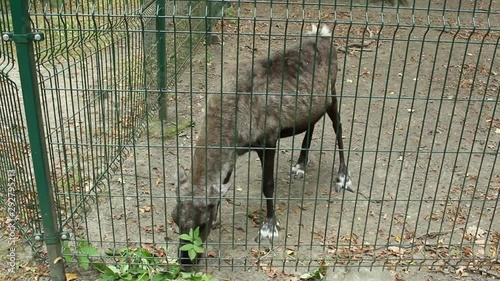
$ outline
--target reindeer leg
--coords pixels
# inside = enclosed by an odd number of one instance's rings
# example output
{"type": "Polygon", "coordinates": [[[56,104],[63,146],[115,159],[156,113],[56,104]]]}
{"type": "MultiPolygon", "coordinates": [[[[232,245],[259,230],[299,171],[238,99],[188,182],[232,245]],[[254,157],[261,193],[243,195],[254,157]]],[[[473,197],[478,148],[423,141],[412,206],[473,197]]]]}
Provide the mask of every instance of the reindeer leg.
{"type": "Polygon", "coordinates": [[[300,153],[297,163],[292,167],[291,172],[294,176],[294,178],[298,179],[302,179],[303,178],[305,174],[305,170],[309,161],[308,156],[309,150],[311,143],[315,124],[311,124],[309,129],[306,131],[302,144],[301,152],[300,153]]]}
{"type": "Polygon", "coordinates": [[[218,207],[213,208],[212,213],[213,211],[212,218],[213,218],[212,225],[212,230],[218,229],[221,225],[218,220],[218,211],[220,207],[220,201],[218,201],[217,206],[218,207]]]}
{"type": "Polygon", "coordinates": [[[341,188],[343,188],[351,192],[355,192],[352,188],[352,183],[350,178],[350,174],[345,163],[343,147],[342,130],[342,126],[339,112],[338,111],[338,102],[335,89],[333,89],[333,101],[332,106],[329,107],[327,111],[328,114],[333,123],[333,127],[336,135],[339,154],[340,164],[338,174],[336,181],[336,192],[339,192],[341,188]]]}
{"type": "Polygon", "coordinates": [[[261,228],[255,240],[257,243],[259,239],[267,238],[272,242],[273,237],[275,240],[278,236],[279,225],[276,220],[274,207],[273,203],[274,189],[274,167],[275,149],[265,149],[263,150],[257,150],[258,155],[261,162],[262,167],[263,171],[262,188],[264,194],[266,198],[266,217],[262,224],[261,228]]]}

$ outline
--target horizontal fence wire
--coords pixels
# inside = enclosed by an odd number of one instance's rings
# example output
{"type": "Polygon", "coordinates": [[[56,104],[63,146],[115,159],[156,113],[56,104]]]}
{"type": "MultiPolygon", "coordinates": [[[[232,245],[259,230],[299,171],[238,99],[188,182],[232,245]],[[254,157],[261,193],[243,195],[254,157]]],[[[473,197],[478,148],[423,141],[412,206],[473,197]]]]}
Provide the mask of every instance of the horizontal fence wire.
{"type": "MultiPolygon", "coordinates": [[[[165,16],[159,18],[156,1],[32,1],[30,12],[34,30],[45,32],[46,39],[37,44],[36,55],[46,136],[51,160],[50,166],[61,228],[72,234],[72,241],[88,241],[102,250],[102,259],[113,262],[103,251],[131,246],[143,247],[155,253],[162,246],[169,261],[177,258],[179,228],[172,219],[173,208],[179,200],[191,199],[176,194],[178,164],[183,164],[190,178],[194,166],[195,147],[214,154],[246,153],[235,159],[231,189],[222,198],[218,218],[222,224],[211,232],[205,244],[206,258],[202,264],[206,269],[235,270],[257,266],[268,270],[293,268],[303,270],[322,265],[360,267],[412,268],[440,270],[444,267],[498,270],[500,232],[497,209],[500,189],[499,149],[500,129],[499,103],[500,89],[500,11],[493,1],[419,1],[403,6],[357,1],[226,1],[220,10],[218,1],[167,1],[165,16]],[[261,161],[247,144],[224,143],[222,138],[235,132],[205,130],[206,120],[218,114],[207,115],[208,97],[230,97],[237,93],[241,99],[272,99],[304,96],[309,92],[295,93],[284,85],[277,91],[235,92],[234,84],[247,62],[263,58],[306,39],[312,24],[326,25],[331,29],[338,58],[338,72],[335,87],[338,95],[343,129],[344,150],[355,193],[334,192],[340,159],[334,131],[328,117],[318,120],[311,140],[310,161],[304,179],[296,179],[290,171],[301,151],[302,135],[278,140],[274,176],[275,185],[274,204],[281,229],[273,246],[253,241],[267,212],[261,189],[262,181],[261,161]],[[166,62],[157,61],[158,31],[166,36],[166,62]],[[162,63],[166,63],[168,88],[158,90],[158,71],[162,63]],[[160,96],[166,97],[167,121],[160,121],[157,116],[160,96]],[[205,133],[216,141],[201,146],[197,142],[205,133]],[[156,20],[166,20],[166,30],[156,30],[156,20]]],[[[280,110],[264,104],[251,110],[274,122],[271,112],[280,110]]],[[[203,160],[206,167],[223,167],[218,158],[203,160]]],[[[208,200],[208,194],[194,194],[208,200]]],[[[333,93],[320,93],[330,99],[333,93]]]]}

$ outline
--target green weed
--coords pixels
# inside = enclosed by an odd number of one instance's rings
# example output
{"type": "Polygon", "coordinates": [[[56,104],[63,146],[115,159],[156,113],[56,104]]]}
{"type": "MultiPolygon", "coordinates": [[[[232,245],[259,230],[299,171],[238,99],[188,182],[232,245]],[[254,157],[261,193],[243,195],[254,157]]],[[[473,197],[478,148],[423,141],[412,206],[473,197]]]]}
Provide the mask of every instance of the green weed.
{"type": "MultiPolygon", "coordinates": [[[[235,11],[233,7],[231,5],[230,7],[224,10],[224,16],[226,16],[232,18],[235,16],[235,11]]],[[[227,21],[232,24],[234,24],[238,21],[235,19],[228,19],[227,21]]]]}
{"type": "MultiPolygon", "coordinates": [[[[63,256],[67,262],[76,261],[81,268],[85,270],[93,268],[101,273],[100,281],[144,281],[148,280],[157,281],[163,280],[170,281],[218,281],[213,276],[200,272],[182,272],[180,266],[175,263],[164,264],[148,250],[144,248],[124,248],[119,250],[109,249],[105,252],[108,257],[112,257],[114,261],[113,264],[105,263],[98,249],[94,247],[89,243],[84,241],[78,243],[74,254],[68,245],[68,241],[63,241],[63,256]]],[[[197,253],[203,253],[204,251],[199,233],[199,227],[195,230],[190,230],[189,234],[181,234],[179,238],[190,242],[180,249],[188,251],[189,255],[192,260],[195,258],[197,253]]]]}

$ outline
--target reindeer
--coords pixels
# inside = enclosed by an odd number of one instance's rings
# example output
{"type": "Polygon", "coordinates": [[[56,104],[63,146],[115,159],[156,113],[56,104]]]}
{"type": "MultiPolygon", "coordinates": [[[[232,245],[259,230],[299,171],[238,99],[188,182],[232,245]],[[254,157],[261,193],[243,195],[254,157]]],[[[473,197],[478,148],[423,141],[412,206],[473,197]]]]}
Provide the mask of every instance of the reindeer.
{"type": "MultiPolygon", "coordinates": [[[[250,151],[256,151],[262,166],[262,191],[266,199],[267,213],[256,239],[277,239],[280,228],[276,218],[273,204],[274,188],[274,162],[277,139],[305,133],[299,158],[291,170],[295,178],[299,179],[303,178],[308,161],[308,153],[315,125],[326,113],[332,121],[338,147],[340,164],[336,181],[336,191],[339,192],[341,188],[353,192],[350,176],[344,159],[342,129],[335,86],[338,67],[337,56],[330,29],[325,25],[320,29],[314,23],[311,30],[305,35],[316,35],[303,38],[301,43],[295,44],[275,53],[269,58],[262,58],[242,64],[238,71],[238,80],[229,84],[227,93],[210,95],[207,102],[206,120],[198,138],[194,151],[192,181],[187,175],[183,167],[179,164],[177,189],[177,203],[172,212],[174,221],[178,226],[181,233],[188,233],[190,229],[199,227],[201,240],[205,241],[216,222],[220,200],[231,187],[236,158],[250,151]]],[[[193,265],[186,251],[179,250],[179,258],[182,265],[193,265]]],[[[179,244],[184,245],[186,241],[181,240],[179,244]]],[[[198,263],[198,256],[193,262],[198,263]]]]}

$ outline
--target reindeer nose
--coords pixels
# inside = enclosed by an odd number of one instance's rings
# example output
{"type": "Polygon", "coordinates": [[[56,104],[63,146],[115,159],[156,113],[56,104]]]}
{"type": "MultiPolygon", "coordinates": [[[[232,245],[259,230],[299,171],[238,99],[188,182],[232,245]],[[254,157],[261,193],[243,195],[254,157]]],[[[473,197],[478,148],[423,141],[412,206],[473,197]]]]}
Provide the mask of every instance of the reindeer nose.
{"type": "Polygon", "coordinates": [[[184,266],[189,266],[187,267],[197,264],[197,258],[194,259],[196,260],[191,260],[189,256],[187,251],[183,251],[179,250],[179,260],[181,265],[184,266]]]}
{"type": "MultiPolygon", "coordinates": [[[[199,260],[199,256],[198,253],[194,260],[190,260],[192,259],[189,257],[188,251],[183,251],[179,250],[178,253],[179,261],[184,270],[190,270],[192,266],[198,264],[199,260]]],[[[187,243],[182,240],[181,239],[179,248],[186,244],[187,243]]]]}

